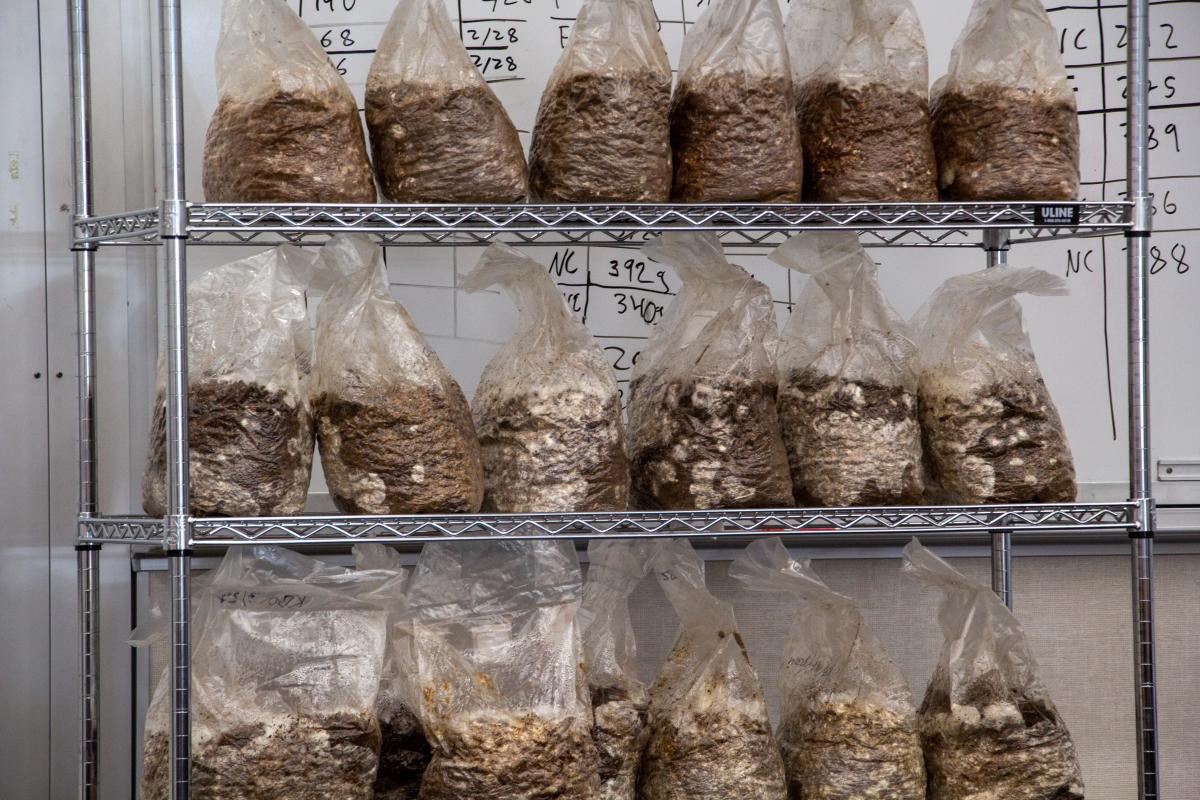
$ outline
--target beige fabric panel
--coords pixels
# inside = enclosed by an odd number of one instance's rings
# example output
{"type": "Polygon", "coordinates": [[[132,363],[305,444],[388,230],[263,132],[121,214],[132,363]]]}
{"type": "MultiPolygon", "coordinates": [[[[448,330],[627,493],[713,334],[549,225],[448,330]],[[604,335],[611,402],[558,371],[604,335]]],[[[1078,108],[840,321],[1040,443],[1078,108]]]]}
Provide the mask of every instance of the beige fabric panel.
{"type": "MultiPolygon", "coordinates": [[[[1078,745],[1089,800],[1130,800],[1136,796],[1129,560],[1121,557],[1019,557],[1014,564],[1016,610],[1030,638],[1044,678],[1078,745]]],[[[1194,722],[1200,703],[1200,555],[1157,557],[1156,562],[1156,597],[1161,746],[1162,794],[1172,800],[1200,800],[1200,727],[1194,722]]],[[[913,686],[918,703],[937,658],[942,639],[935,618],[939,593],[925,590],[900,576],[898,559],[817,560],[814,567],[834,589],[853,596],[913,686]]],[[[707,579],[712,592],[735,604],[742,633],[763,681],[774,719],[778,717],[777,677],[783,638],[792,610],[786,598],[749,591],[726,576],[727,561],[707,564],[707,579]]],[[[634,596],[634,616],[642,677],[650,682],[669,650],[678,630],[674,615],[654,581],[648,579],[634,596]]],[[[983,581],[988,581],[988,559],[954,559],[954,566],[983,581]]],[[[155,647],[152,660],[152,682],[166,670],[166,647],[155,647]]],[[[151,596],[159,596],[166,588],[166,574],[156,573],[151,580],[151,596]]]]}

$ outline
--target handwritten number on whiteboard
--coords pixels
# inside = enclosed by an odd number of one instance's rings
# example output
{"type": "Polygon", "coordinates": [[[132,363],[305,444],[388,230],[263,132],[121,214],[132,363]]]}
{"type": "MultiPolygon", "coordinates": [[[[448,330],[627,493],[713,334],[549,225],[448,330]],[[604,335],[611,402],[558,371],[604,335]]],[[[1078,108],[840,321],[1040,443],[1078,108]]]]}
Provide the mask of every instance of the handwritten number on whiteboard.
{"type": "Polygon", "coordinates": [[[1174,25],[1168,23],[1164,23],[1159,26],[1167,30],[1167,35],[1165,44],[1165,48],[1169,50],[1178,49],[1178,45],[1173,43],[1174,25]]]}

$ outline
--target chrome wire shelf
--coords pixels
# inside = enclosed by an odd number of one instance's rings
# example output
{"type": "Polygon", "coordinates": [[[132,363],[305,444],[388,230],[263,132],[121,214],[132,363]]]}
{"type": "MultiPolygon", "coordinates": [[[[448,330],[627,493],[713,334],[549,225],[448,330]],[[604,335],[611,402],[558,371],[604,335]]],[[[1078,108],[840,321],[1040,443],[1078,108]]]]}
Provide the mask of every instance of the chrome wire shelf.
{"type": "MultiPolygon", "coordinates": [[[[621,538],[686,537],[737,537],[755,535],[782,535],[880,533],[929,534],[986,532],[998,529],[1014,531],[1129,530],[1137,526],[1135,503],[1106,503],[823,509],[791,509],[677,512],[642,512],[516,515],[510,514],[434,516],[346,516],[326,515],[254,518],[192,518],[192,545],[224,545],[270,543],[313,544],[344,544],[349,541],[412,542],[505,538],[520,539],[552,538],[585,539],[601,536],[621,538]]],[[[137,544],[162,541],[163,525],[159,518],[81,518],[80,542],[137,544]]]]}
{"type": "MultiPolygon", "coordinates": [[[[334,234],[348,232],[368,233],[386,245],[485,244],[494,241],[542,245],[637,243],[669,230],[716,230],[729,245],[775,245],[797,231],[840,229],[860,231],[867,245],[980,246],[977,230],[1010,229],[1013,242],[1114,234],[1129,230],[1130,204],[1122,203],[927,203],[923,204],[707,205],[499,205],[489,206],[196,204],[188,204],[188,235],[191,244],[319,244],[334,234]],[[1078,208],[1078,226],[1038,224],[1038,208],[1078,208]]],[[[155,244],[159,242],[159,211],[147,209],[121,214],[81,219],[75,224],[76,247],[92,247],[104,244],[155,244]]]]}

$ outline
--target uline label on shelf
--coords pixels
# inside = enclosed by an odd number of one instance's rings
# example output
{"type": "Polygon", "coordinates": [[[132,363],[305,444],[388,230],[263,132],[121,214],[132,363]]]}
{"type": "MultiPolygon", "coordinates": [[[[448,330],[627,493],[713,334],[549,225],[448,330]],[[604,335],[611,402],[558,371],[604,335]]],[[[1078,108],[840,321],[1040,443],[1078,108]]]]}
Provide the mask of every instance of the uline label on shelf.
{"type": "Polygon", "coordinates": [[[1037,205],[1035,209],[1035,224],[1041,226],[1077,227],[1080,223],[1080,205],[1037,205]]]}

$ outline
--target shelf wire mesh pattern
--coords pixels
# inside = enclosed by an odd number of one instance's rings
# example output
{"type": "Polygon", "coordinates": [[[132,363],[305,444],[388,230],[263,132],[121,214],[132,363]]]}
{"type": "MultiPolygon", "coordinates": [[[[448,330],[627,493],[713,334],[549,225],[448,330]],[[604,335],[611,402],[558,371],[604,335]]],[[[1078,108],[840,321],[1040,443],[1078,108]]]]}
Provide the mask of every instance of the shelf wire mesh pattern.
{"type": "MultiPolygon", "coordinates": [[[[978,237],[971,232],[987,229],[1012,229],[1014,242],[1119,233],[1129,229],[1129,203],[1074,203],[1044,204],[974,203],[767,205],[734,204],[728,205],[496,205],[492,206],[193,204],[188,205],[189,240],[195,244],[318,244],[340,232],[364,232],[389,245],[439,243],[469,245],[500,241],[519,244],[636,243],[668,230],[717,231],[729,245],[774,245],[797,231],[841,229],[861,231],[869,245],[907,245],[979,246],[978,237]],[[1078,209],[1078,225],[1047,225],[1038,223],[1038,208],[1049,207],[1078,209]]],[[[158,210],[150,209],[82,220],[76,223],[76,245],[121,244],[152,244],[158,241],[158,210]]]]}
{"type": "MultiPolygon", "coordinates": [[[[1002,529],[1014,531],[1049,530],[1127,530],[1136,527],[1135,503],[1077,503],[1069,504],[720,511],[438,516],[311,516],[268,518],[193,518],[191,543],[199,545],[272,543],[335,544],[350,541],[423,541],[507,538],[559,538],[582,539],[606,536],[622,538],[665,537],[733,537],[768,534],[893,533],[966,533],[1002,529]]],[[[81,541],[135,543],[162,540],[162,521],[156,518],[81,519],[81,541]]]]}

